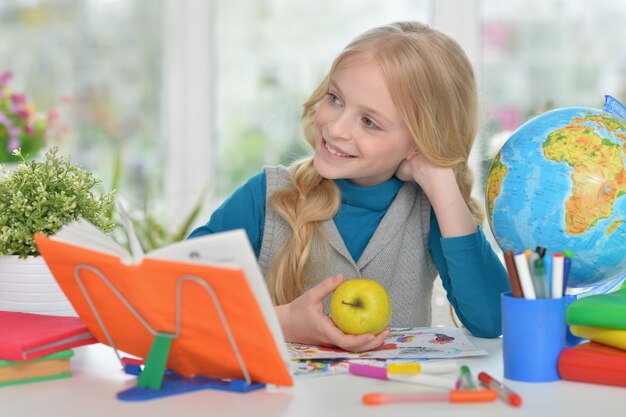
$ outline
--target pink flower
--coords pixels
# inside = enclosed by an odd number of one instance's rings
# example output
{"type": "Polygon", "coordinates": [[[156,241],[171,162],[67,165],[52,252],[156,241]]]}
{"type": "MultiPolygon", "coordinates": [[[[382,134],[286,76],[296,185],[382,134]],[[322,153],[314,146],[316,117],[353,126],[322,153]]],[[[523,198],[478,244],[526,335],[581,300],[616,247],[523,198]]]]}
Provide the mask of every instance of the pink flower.
{"type": "Polygon", "coordinates": [[[11,100],[13,105],[17,106],[21,106],[26,104],[28,100],[27,96],[23,94],[15,93],[11,95],[11,100]]]}
{"type": "Polygon", "coordinates": [[[19,139],[11,137],[7,143],[7,149],[9,153],[12,153],[14,150],[19,148],[21,144],[19,140],[19,139]]]}
{"type": "Polygon", "coordinates": [[[0,109],[0,133],[7,149],[0,149],[0,162],[14,160],[13,151],[20,148],[26,148],[30,156],[35,156],[40,149],[44,147],[46,139],[52,134],[57,135],[55,126],[61,118],[55,109],[46,115],[39,114],[28,96],[24,93],[12,92],[9,84],[13,77],[12,72],[0,70],[0,109]]]}
{"type": "Polygon", "coordinates": [[[15,139],[19,138],[20,134],[21,133],[19,128],[15,127],[11,128],[9,128],[9,135],[11,139],[15,139]]]}
{"type": "Polygon", "coordinates": [[[6,85],[11,79],[13,75],[11,71],[6,70],[1,73],[0,74],[0,85],[6,85]]]}
{"type": "Polygon", "coordinates": [[[47,117],[49,122],[53,124],[58,121],[59,117],[59,111],[56,109],[49,109],[47,117]]]}
{"type": "Polygon", "coordinates": [[[23,108],[17,111],[17,116],[24,121],[28,121],[30,118],[30,113],[27,109],[23,108]]]}
{"type": "Polygon", "coordinates": [[[14,127],[14,123],[12,119],[6,117],[6,116],[4,113],[0,112],[0,124],[3,124],[7,129],[8,130],[14,127]]]}

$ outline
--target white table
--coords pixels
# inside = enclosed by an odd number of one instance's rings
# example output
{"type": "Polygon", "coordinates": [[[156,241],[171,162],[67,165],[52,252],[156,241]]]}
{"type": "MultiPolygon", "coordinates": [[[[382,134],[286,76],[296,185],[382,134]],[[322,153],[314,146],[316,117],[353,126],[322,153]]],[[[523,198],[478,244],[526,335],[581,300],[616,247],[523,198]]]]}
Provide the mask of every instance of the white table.
{"type": "MultiPolygon", "coordinates": [[[[296,379],[294,387],[288,391],[274,392],[261,390],[245,394],[207,390],[140,402],[123,402],[115,398],[116,393],[134,385],[134,378],[123,373],[112,350],[104,345],[92,345],[75,349],[75,355],[72,359],[73,376],[67,379],[4,387],[0,388],[0,415],[8,417],[91,417],[146,416],[150,417],[223,416],[257,417],[272,416],[324,417],[329,416],[461,416],[465,417],[514,416],[575,416],[598,417],[626,415],[626,388],[564,381],[545,383],[523,383],[505,380],[506,384],[522,396],[524,404],[517,409],[499,400],[494,403],[462,404],[438,403],[409,403],[367,407],[361,403],[361,396],[366,392],[397,391],[430,391],[434,389],[405,384],[359,377],[345,374],[331,376],[296,379]]],[[[469,336],[470,340],[479,347],[488,351],[490,355],[476,358],[458,359],[459,363],[468,364],[475,375],[480,371],[486,371],[502,381],[501,339],[480,339],[469,336]]]]}

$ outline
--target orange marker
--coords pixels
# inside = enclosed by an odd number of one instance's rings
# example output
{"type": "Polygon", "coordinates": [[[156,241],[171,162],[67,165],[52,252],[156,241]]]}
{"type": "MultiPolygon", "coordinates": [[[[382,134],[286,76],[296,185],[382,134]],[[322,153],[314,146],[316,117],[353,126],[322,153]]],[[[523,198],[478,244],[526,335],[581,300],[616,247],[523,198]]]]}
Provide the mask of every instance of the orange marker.
{"type": "Polygon", "coordinates": [[[365,394],[362,399],[363,403],[367,405],[379,405],[400,402],[421,402],[444,401],[455,403],[482,402],[491,402],[497,399],[497,392],[488,388],[483,390],[452,390],[448,392],[441,392],[410,394],[374,393],[365,394]]]}

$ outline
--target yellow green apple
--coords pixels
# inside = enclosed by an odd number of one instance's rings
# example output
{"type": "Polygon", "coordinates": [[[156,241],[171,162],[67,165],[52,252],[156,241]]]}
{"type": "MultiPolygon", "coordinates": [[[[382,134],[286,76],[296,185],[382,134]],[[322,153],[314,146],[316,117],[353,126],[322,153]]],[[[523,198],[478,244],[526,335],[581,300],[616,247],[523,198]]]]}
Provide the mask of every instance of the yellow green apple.
{"type": "Polygon", "coordinates": [[[363,278],[352,278],[341,283],[335,290],[330,301],[330,312],[331,318],[337,327],[345,333],[355,335],[368,333],[378,334],[385,329],[390,319],[392,310],[390,298],[385,288],[375,280],[363,278]]]}

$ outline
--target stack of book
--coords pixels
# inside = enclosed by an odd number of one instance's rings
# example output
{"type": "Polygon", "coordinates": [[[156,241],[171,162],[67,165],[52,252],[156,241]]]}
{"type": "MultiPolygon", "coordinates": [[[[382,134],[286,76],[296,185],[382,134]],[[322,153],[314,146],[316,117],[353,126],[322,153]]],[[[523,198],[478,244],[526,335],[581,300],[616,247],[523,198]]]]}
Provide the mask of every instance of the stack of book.
{"type": "Polygon", "coordinates": [[[566,319],[572,334],[590,341],[571,348],[565,349],[561,354],[559,360],[559,373],[562,379],[569,380],[611,385],[626,386],[626,282],[618,291],[607,294],[594,295],[576,300],[567,308],[566,319]]]}
{"type": "Polygon", "coordinates": [[[43,381],[53,379],[67,378],[71,376],[70,367],[70,359],[73,354],[73,350],[63,350],[43,357],[26,361],[16,361],[0,360],[0,386],[43,381]]]}
{"type": "Polygon", "coordinates": [[[71,348],[97,342],[81,320],[76,317],[54,316],[16,312],[0,311],[0,333],[2,337],[0,344],[0,386],[64,378],[71,376],[70,368],[70,359],[73,354],[71,348]]]}

